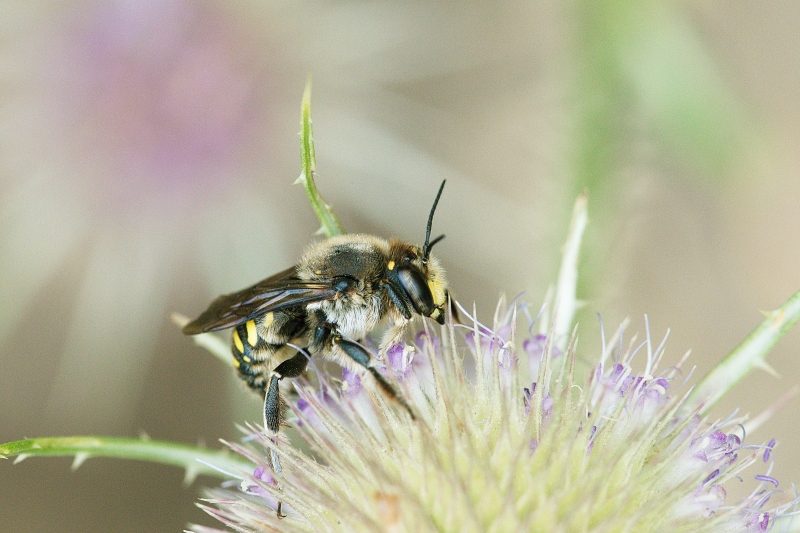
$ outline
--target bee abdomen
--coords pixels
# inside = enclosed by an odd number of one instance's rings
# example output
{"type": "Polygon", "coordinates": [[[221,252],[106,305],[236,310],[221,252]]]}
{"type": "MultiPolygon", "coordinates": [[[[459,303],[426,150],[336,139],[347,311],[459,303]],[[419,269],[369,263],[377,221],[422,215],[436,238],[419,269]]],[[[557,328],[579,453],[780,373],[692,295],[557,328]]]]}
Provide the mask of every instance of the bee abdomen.
{"type": "Polygon", "coordinates": [[[240,378],[252,389],[260,393],[265,393],[269,374],[268,366],[273,355],[282,348],[283,344],[269,344],[258,338],[247,338],[247,324],[234,328],[232,335],[232,347],[233,363],[240,378]]]}
{"type": "Polygon", "coordinates": [[[243,362],[234,357],[234,363],[240,378],[248,385],[248,387],[259,393],[266,394],[267,379],[267,375],[262,367],[264,363],[253,365],[243,362]]]}
{"type": "Polygon", "coordinates": [[[233,363],[241,379],[246,382],[249,387],[260,393],[264,393],[271,370],[269,366],[273,355],[284,347],[288,342],[302,335],[307,328],[304,314],[285,310],[256,317],[236,326],[232,332],[232,347],[233,363]]]}
{"type": "Polygon", "coordinates": [[[268,349],[269,345],[259,336],[257,326],[255,320],[250,320],[234,328],[232,332],[232,351],[235,359],[241,362],[247,363],[260,362],[266,360],[271,355],[272,351],[268,349]]]}

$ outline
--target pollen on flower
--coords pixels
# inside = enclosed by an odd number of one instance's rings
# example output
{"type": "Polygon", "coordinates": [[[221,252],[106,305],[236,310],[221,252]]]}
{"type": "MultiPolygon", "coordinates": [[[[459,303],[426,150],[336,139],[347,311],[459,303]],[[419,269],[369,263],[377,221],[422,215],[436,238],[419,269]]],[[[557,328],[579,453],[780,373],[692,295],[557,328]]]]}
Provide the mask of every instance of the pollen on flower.
{"type": "Polygon", "coordinates": [[[203,508],[236,531],[311,531],[470,532],[498,531],[567,532],[733,532],[768,531],[779,517],[789,517],[799,504],[795,494],[778,492],[778,479],[772,475],[774,439],[763,445],[746,444],[741,417],[712,422],[695,410],[681,414],[688,390],[680,367],[659,368],[666,344],[653,348],[650,338],[622,349],[622,334],[600,349],[594,364],[579,367],[575,335],[558,350],[553,330],[518,337],[516,303],[495,313],[499,319],[489,328],[467,314],[464,326],[448,323],[438,334],[425,327],[411,341],[387,349],[384,368],[418,415],[416,422],[378,391],[369,378],[345,370],[341,388],[324,381],[316,386],[300,381],[292,425],[305,442],[305,451],[282,439],[257,438],[259,446],[235,447],[259,465],[252,476],[245,476],[240,495],[223,490],[213,492],[215,504],[203,508]],[[726,484],[751,479],[754,490],[740,501],[729,501],[726,484]],[[281,457],[282,476],[271,471],[271,452],[281,457]],[[769,462],[768,471],[745,475],[745,468],[769,462]],[[275,507],[280,500],[286,516],[278,519],[275,507]]]}

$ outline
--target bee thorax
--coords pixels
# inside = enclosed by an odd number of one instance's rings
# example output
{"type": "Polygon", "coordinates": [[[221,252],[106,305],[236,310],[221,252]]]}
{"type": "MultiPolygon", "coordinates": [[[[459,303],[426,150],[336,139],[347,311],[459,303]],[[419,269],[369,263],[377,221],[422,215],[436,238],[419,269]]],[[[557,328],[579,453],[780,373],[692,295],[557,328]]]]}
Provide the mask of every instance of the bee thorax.
{"type": "Polygon", "coordinates": [[[352,339],[360,339],[364,337],[377,326],[381,319],[383,306],[379,295],[373,294],[368,296],[356,294],[351,294],[336,300],[325,301],[310,305],[309,308],[317,308],[324,313],[327,321],[336,328],[342,336],[352,339]]]}

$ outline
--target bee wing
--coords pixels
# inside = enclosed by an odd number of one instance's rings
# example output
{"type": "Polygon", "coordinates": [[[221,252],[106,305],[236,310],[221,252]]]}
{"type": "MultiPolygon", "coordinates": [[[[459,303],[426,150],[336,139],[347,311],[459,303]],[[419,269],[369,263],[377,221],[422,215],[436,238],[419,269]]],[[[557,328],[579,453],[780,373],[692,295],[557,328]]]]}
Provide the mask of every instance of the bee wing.
{"type": "Polygon", "coordinates": [[[338,292],[333,286],[332,281],[304,280],[296,277],[296,268],[292,267],[239,292],[220,296],[210,304],[209,308],[196,319],[185,326],[182,331],[186,334],[193,335],[237,326],[256,316],[271,312],[334,298],[338,292]]]}

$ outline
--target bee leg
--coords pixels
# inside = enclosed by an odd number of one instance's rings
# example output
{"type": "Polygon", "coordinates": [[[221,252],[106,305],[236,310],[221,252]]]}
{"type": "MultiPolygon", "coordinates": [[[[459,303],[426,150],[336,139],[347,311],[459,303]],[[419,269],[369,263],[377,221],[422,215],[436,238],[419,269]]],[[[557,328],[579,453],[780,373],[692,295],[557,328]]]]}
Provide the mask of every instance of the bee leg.
{"type": "Polygon", "coordinates": [[[390,283],[386,282],[381,284],[381,288],[385,291],[387,295],[394,305],[398,308],[405,319],[410,320],[412,316],[410,309],[411,304],[401,297],[390,283]]]}
{"type": "Polygon", "coordinates": [[[409,321],[404,319],[397,319],[385,332],[381,340],[379,350],[379,356],[381,360],[385,360],[389,349],[393,346],[399,343],[402,339],[409,321]]]}
{"type": "Polygon", "coordinates": [[[285,404],[280,396],[280,392],[278,384],[281,379],[286,378],[293,378],[302,374],[306,369],[308,362],[308,358],[304,353],[298,352],[293,357],[282,362],[274,369],[271,375],[268,389],[265,398],[264,414],[265,426],[274,433],[278,433],[282,421],[285,408],[285,404]]]}
{"type": "MultiPolygon", "coordinates": [[[[285,409],[285,403],[280,395],[279,381],[284,378],[293,378],[299,376],[307,367],[308,359],[304,353],[298,352],[293,357],[284,361],[275,368],[272,373],[268,390],[265,397],[264,416],[265,425],[273,434],[277,434],[281,425],[285,409]]],[[[279,456],[271,449],[271,462],[276,475],[282,476],[282,469],[279,456]]],[[[279,500],[277,506],[277,516],[282,519],[286,516],[282,512],[282,501],[279,500]]]]}
{"type": "Polygon", "coordinates": [[[354,342],[344,339],[338,335],[333,337],[333,342],[346,354],[357,363],[369,371],[376,380],[381,388],[387,396],[396,401],[406,409],[413,420],[417,420],[413,411],[406,401],[372,364],[372,359],[367,351],[358,344],[354,342]]]}

